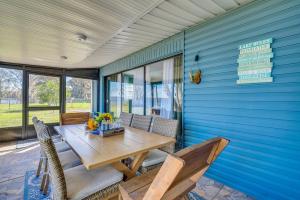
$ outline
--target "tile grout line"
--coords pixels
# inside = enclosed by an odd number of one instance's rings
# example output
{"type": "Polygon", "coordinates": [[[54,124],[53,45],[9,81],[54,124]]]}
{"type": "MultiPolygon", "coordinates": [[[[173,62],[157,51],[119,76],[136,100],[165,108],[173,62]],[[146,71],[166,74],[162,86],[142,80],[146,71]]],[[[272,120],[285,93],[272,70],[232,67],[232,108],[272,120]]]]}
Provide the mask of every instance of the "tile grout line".
{"type": "Polygon", "coordinates": [[[27,148],[32,147],[36,145],[40,145],[38,143],[36,144],[31,144],[28,146],[20,147],[16,147],[12,149],[0,151],[0,153],[4,153],[10,151],[12,152],[10,153],[13,153],[19,150],[22,150],[27,148]]]}
{"type": "Polygon", "coordinates": [[[26,175],[22,175],[22,176],[15,177],[7,180],[1,181],[0,180],[0,184],[5,182],[17,179],[25,176],[26,175]]]}
{"type": "Polygon", "coordinates": [[[218,192],[211,200],[214,200],[218,195],[224,187],[224,183],[218,192]]]}

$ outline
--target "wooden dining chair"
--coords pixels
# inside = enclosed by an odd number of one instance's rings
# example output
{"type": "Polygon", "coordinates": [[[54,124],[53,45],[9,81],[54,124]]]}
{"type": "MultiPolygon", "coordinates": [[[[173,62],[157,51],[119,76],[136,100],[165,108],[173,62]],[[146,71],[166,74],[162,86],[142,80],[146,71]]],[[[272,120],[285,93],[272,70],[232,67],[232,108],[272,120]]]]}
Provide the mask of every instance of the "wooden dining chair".
{"type": "Polygon", "coordinates": [[[65,125],[78,124],[82,124],[88,122],[90,115],[90,113],[88,112],[79,112],[77,113],[62,113],[61,116],[61,125],[65,125]]]}
{"type": "Polygon", "coordinates": [[[203,143],[188,147],[172,155],[168,155],[164,163],[160,169],[153,170],[147,173],[121,184],[119,187],[120,192],[119,199],[128,200],[160,200],[162,199],[167,200],[188,199],[187,194],[195,188],[197,182],[203,175],[221,152],[228,145],[229,141],[223,138],[218,137],[209,140],[203,143]]]}

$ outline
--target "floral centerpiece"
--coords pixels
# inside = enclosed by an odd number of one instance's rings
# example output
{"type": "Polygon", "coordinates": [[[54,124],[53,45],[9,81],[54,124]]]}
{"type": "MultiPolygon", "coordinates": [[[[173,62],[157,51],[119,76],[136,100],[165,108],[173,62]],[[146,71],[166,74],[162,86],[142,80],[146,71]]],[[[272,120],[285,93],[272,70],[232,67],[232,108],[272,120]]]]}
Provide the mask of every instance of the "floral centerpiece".
{"type": "Polygon", "coordinates": [[[88,120],[87,125],[87,129],[91,131],[92,131],[96,130],[101,127],[102,124],[106,126],[107,126],[113,122],[113,118],[111,114],[109,113],[97,113],[97,115],[95,115],[88,120]]]}
{"type": "Polygon", "coordinates": [[[103,114],[99,114],[95,119],[96,122],[100,125],[102,122],[107,123],[112,123],[113,119],[112,115],[109,113],[101,113],[103,114]]]}
{"type": "Polygon", "coordinates": [[[102,128],[107,129],[109,129],[109,125],[112,124],[113,120],[113,118],[111,114],[109,113],[104,113],[100,114],[99,112],[99,114],[95,119],[95,120],[98,124],[98,126],[100,129],[102,125],[102,128]]]}

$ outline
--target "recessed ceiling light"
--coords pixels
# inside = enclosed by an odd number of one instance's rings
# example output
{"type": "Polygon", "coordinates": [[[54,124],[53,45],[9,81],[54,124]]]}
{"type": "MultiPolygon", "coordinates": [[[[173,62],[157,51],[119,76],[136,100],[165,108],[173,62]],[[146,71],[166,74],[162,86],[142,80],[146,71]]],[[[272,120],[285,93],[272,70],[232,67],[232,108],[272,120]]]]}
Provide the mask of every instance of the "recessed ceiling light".
{"type": "Polygon", "coordinates": [[[66,56],[61,56],[61,59],[66,60],[69,58],[66,56]]]}
{"type": "Polygon", "coordinates": [[[77,40],[81,42],[83,42],[87,40],[87,36],[86,35],[81,33],[77,33],[76,36],[77,36],[77,40]]]}
{"type": "Polygon", "coordinates": [[[31,59],[38,61],[42,61],[53,62],[53,60],[44,58],[35,57],[31,59]]]}

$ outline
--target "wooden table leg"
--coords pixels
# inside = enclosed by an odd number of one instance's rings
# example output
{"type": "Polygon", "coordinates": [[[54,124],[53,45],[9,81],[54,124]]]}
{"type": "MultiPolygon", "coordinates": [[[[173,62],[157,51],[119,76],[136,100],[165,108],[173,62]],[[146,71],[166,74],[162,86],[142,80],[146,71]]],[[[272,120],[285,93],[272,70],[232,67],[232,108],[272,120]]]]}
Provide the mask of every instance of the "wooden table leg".
{"type": "Polygon", "coordinates": [[[123,200],[122,196],[121,195],[120,193],[118,196],[118,200],[123,200]]]}
{"type": "Polygon", "coordinates": [[[143,153],[142,153],[136,156],[133,161],[130,167],[132,171],[136,173],[136,172],[142,164],[148,153],[149,152],[145,152],[143,153]]]}
{"type": "Polygon", "coordinates": [[[136,175],[131,171],[131,169],[129,168],[120,161],[117,162],[113,163],[112,162],[112,166],[116,169],[121,172],[125,175],[124,180],[124,181],[129,179],[128,178],[128,177],[132,177],[136,175]]]}
{"type": "Polygon", "coordinates": [[[115,163],[111,163],[113,164],[111,165],[119,171],[123,173],[126,177],[123,179],[127,181],[137,175],[136,174],[136,173],[139,168],[143,162],[146,157],[148,153],[149,152],[144,152],[140,154],[139,154],[134,158],[133,162],[132,162],[130,167],[128,167],[120,161],[115,163]]]}

